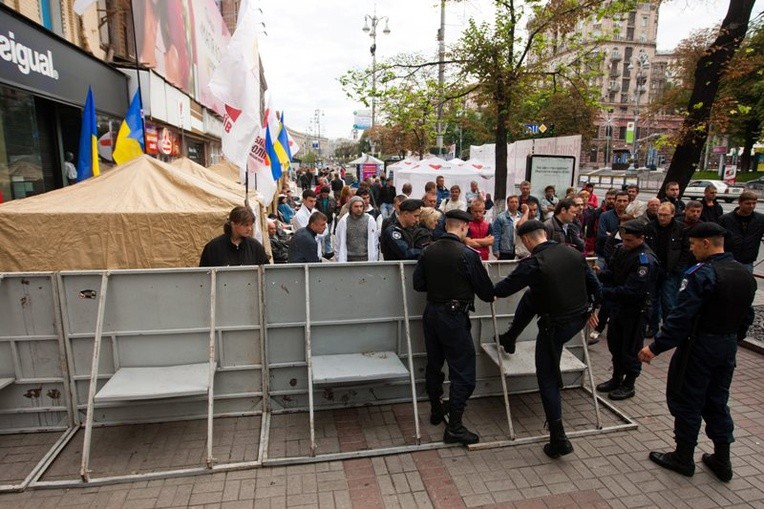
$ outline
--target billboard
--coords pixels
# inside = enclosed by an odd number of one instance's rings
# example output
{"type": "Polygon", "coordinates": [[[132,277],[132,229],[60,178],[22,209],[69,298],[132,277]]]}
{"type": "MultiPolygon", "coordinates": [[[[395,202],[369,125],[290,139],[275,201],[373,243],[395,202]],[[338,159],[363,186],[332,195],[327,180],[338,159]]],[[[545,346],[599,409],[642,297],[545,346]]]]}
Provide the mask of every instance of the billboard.
{"type": "Polygon", "coordinates": [[[140,0],[132,0],[136,30],[137,46],[140,62],[150,67],[166,80],[205,106],[212,109],[221,115],[225,113],[221,103],[214,98],[207,87],[213,71],[230,41],[230,35],[214,0],[164,0],[160,1],[140,0]]]}
{"type": "Polygon", "coordinates": [[[359,110],[354,112],[354,120],[353,129],[364,130],[370,128],[372,123],[372,119],[371,110],[359,110]]]}

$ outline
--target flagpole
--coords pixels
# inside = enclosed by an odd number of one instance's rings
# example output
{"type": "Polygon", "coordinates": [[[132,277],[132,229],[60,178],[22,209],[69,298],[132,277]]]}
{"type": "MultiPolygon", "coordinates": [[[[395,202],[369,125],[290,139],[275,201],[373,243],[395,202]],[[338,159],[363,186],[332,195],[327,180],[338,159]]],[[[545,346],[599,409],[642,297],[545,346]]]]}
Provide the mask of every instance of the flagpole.
{"type": "Polygon", "coordinates": [[[147,154],[146,135],[145,122],[141,87],[139,54],[137,42],[137,35],[133,4],[133,0],[129,0],[129,5],[130,13],[132,24],[132,32],[135,56],[134,57],[134,64],[138,86],[137,88],[140,104],[141,105],[140,116],[142,127],[143,147],[147,154]]]}

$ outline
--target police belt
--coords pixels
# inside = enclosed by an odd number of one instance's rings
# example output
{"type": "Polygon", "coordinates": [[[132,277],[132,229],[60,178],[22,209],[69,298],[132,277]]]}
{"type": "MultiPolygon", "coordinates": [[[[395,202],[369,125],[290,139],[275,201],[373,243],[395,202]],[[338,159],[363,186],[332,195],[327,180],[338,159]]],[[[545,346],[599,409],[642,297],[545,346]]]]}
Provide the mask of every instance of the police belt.
{"type": "Polygon", "coordinates": [[[439,307],[443,307],[453,312],[459,311],[460,312],[467,313],[471,310],[474,310],[474,303],[471,301],[449,300],[451,301],[439,302],[428,302],[428,304],[439,307]]]}

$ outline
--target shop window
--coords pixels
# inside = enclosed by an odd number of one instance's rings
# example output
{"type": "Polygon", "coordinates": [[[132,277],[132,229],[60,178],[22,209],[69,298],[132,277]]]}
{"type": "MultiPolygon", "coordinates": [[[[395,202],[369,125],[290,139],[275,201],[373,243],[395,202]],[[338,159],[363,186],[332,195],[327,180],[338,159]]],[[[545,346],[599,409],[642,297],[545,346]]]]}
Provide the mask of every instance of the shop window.
{"type": "Polygon", "coordinates": [[[0,86],[0,200],[7,201],[45,192],[38,128],[36,120],[35,103],[32,95],[13,89],[0,86]]]}

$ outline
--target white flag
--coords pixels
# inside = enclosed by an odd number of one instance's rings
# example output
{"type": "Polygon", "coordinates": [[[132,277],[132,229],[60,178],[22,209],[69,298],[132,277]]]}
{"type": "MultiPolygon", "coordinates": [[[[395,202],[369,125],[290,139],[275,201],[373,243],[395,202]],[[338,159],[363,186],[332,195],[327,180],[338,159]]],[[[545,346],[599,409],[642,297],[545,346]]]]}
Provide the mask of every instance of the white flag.
{"type": "MultiPolygon", "coordinates": [[[[261,195],[262,200],[266,207],[270,205],[277,190],[277,184],[273,177],[271,168],[267,161],[265,145],[265,127],[262,127],[250,149],[248,155],[246,169],[249,176],[249,184],[250,188],[255,188],[261,195]]],[[[243,184],[245,175],[241,175],[243,184]]]]}
{"type": "Polygon", "coordinates": [[[246,167],[248,155],[254,141],[260,130],[260,88],[257,34],[257,9],[254,2],[243,2],[236,29],[224,54],[214,72],[208,86],[213,95],[226,104],[226,114],[224,118],[224,131],[222,137],[222,150],[226,158],[242,169],[246,167]]]}

